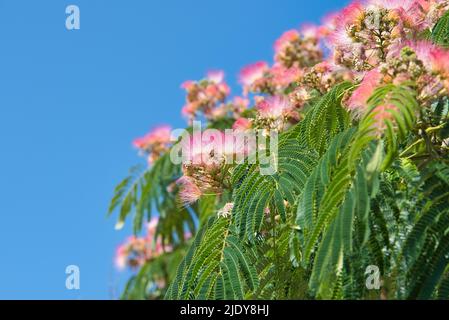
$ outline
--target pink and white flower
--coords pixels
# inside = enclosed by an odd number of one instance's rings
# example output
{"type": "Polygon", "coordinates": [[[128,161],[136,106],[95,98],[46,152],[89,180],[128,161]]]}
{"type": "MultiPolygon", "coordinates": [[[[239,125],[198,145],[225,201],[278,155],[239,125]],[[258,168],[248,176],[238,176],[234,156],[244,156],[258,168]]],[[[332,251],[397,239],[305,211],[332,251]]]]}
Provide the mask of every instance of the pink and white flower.
{"type": "Polygon", "coordinates": [[[267,63],[262,61],[260,61],[253,64],[247,66],[242,69],[240,73],[239,80],[243,86],[245,95],[247,95],[252,85],[254,85],[257,81],[262,79],[269,70],[269,67],[267,63]]]}
{"type": "Polygon", "coordinates": [[[207,77],[208,80],[216,84],[221,84],[224,80],[225,73],[221,70],[212,70],[208,72],[207,77]]]}
{"type": "Polygon", "coordinates": [[[358,88],[353,92],[347,104],[348,108],[355,111],[360,112],[366,110],[368,100],[372,95],[374,91],[378,86],[381,82],[383,76],[377,69],[373,69],[366,74],[358,88]]]}
{"type": "Polygon", "coordinates": [[[288,117],[292,111],[292,106],[289,100],[282,96],[275,96],[273,97],[269,97],[265,99],[258,103],[256,107],[258,112],[258,117],[265,119],[278,119],[282,117],[288,117]]]}

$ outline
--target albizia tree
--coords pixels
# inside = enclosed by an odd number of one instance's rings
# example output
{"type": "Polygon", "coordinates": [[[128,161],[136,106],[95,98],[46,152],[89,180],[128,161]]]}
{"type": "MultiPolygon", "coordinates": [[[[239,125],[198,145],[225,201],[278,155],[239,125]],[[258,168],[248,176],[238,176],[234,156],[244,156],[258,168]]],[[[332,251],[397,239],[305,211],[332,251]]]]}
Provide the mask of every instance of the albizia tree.
{"type": "Polygon", "coordinates": [[[196,132],[191,135],[186,160],[176,164],[170,155],[185,139],[174,140],[169,126],[161,126],[133,143],[148,159],[148,168],[133,168],[130,175],[116,189],[109,211],[119,213],[118,228],[132,217],[135,234],[117,250],[117,266],[135,270],[122,297],[129,299],[449,299],[449,49],[449,0],[368,0],[352,3],[341,11],[327,16],[320,27],[309,25],[285,32],[275,43],[274,63],[257,62],[244,68],[239,78],[242,88],[242,95],[233,97],[221,71],[212,71],[201,81],[186,81],[181,87],[186,91],[186,105],[181,109],[189,124],[188,132],[193,132],[192,123],[202,121],[205,128],[239,132],[262,131],[269,140],[273,132],[279,132],[275,173],[263,175],[259,159],[232,163],[223,159],[248,153],[226,145],[218,152],[196,132]],[[380,287],[366,285],[368,270],[379,270],[380,287]],[[139,236],[145,224],[147,229],[145,236],[139,236]]]}

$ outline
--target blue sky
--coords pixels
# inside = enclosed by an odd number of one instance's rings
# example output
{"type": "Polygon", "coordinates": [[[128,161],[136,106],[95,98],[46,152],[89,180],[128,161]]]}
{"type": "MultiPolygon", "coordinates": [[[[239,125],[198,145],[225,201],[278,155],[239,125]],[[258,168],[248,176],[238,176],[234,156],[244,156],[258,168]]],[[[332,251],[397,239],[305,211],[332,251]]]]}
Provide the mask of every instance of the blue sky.
{"type": "Polygon", "coordinates": [[[109,299],[117,296],[127,275],[115,271],[112,262],[115,248],[130,232],[129,226],[119,232],[114,230],[115,219],[106,219],[106,210],[114,187],[127,173],[129,167],[141,162],[131,144],[133,138],[143,134],[156,124],[165,123],[178,127],[185,126],[179,111],[185,98],[179,86],[185,79],[200,79],[208,69],[225,69],[230,84],[235,85],[236,75],[242,66],[258,60],[270,60],[272,56],[272,43],[284,31],[305,22],[315,22],[327,12],[341,7],[348,1],[340,0],[313,1],[283,0],[231,0],[223,1],[201,0],[152,0],[68,0],[0,0],[0,272],[0,299],[109,299]],[[65,28],[65,7],[71,4],[79,6],[81,13],[81,30],[69,31],[65,28]],[[65,288],[65,267],[72,264],[80,266],[80,291],[70,291],[65,288]]]}

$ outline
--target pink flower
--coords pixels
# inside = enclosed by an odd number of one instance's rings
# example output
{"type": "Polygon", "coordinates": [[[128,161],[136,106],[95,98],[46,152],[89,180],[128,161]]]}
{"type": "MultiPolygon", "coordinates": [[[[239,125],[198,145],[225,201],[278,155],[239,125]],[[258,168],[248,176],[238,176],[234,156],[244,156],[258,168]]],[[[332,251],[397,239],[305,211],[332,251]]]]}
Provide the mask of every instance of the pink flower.
{"type": "Polygon", "coordinates": [[[151,147],[157,144],[165,144],[170,143],[171,139],[171,127],[165,125],[163,126],[157,127],[149,133],[143,137],[135,139],[133,142],[134,146],[139,149],[146,149],[151,147]]]}
{"type": "Polygon", "coordinates": [[[211,169],[220,163],[223,152],[224,134],[217,130],[212,130],[205,133],[200,132],[184,137],[181,142],[183,161],[184,164],[201,165],[205,165],[211,169]]]}
{"type": "Polygon", "coordinates": [[[181,186],[181,190],[179,194],[182,204],[186,206],[194,203],[200,199],[203,194],[199,187],[196,184],[192,178],[187,176],[184,176],[177,180],[177,184],[181,186]]]}
{"type": "Polygon", "coordinates": [[[244,131],[248,130],[252,128],[252,121],[246,118],[238,118],[233,125],[233,130],[240,131],[244,131]]]}
{"type": "Polygon", "coordinates": [[[449,51],[435,45],[430,42],[426,41],[420,41],[415,43],[408,42],[404,45],[409,47],[416,53],[417,57],[426,67],[430,71],[434,71],[443,75],[449,76],[449,51]]]}
{"type": "Polygon", "coordinates": [[[348,108],[351,110],[365,110],[366,106],[368,100],[371,96],[376,88],[380,83],[382,79],[382,74],[376,69],[374,69],[368,72],[367,72],[359,87],[354,91],[348,102],[348,108]]]}
{"type": "Polygon", "coordinates": [[[235,96],[232,103],[232,110],[234,113],[234,117],[239,117],[242,112],[243,112],[249,107],[250,103],[249,99],[240,97],[241,96],[235,96]]]}
{"type": "Polygon", "coordinates": [[[269,97],[265,99],[258,103],[256,107],[260,118],[269,119],[276,119],[288,116],[292,110],[291,102],[286,98],[282,96],[272,96],[274,97],[269,97]]]}
{"type": "Polygon", "coordinates": [[[205,80],[199,82],[187,81],[182,86],[187,92],[186,99],[186,103],[182,110],[182,114],[187,117],[190,122],[194,120],[197,115],[212,116],[214,108],[225,101],[230,92],[230,88],[224,81],[224,75],[223,71],[210,71],[205,80]]]}
{"type": "Polygon", "coordinates": [[[296,81],[300,80],[303,74],[302,70],[295,66],[291,67],[292,68],[287,68],[282,65],[278,63],[271,68],[270,73],[273,77],[273,82],[275,86],[279,87],[284,89],[296,81]]]}
{"type": "Polygon", "coordinates": [[[196,84],[197,83],[191,80],[187,80],[189,81],[186,81],[181,84],[181,88],[188,91],[194,88],[196,84]]]}
{"type": "Polygon", "coordinates": [[[308,38],[316,39],[320,38],[320,27],[312,24],[305,24],[301,26],[300,32],[305,39],[310,39],[308,38]]]}
{"type": "Polygon", "coordinates": [[[420,2],[420,1],[412,0],[368,0],[367,2],[367,6],[375,6],[389,10],[402,10],[407,11],[413,8],[416,4],[420,2]]]}
{"type": "Polygon", "coordinates": [[[275,52],[279,52],[284,50],[284,48],[292,42],[293,42],[300,39],[300,34],[298,30],[293,29],[287,31],[282,34],[280,38],[276,40],[274,47],[275,48],[275,52]]]}
{"type": "Polygon", "coordinates": [[[225,77],[224,71],[220,70],[212,70],[208,72],[207,77],[208,80],[216,84],[219,84],[223,82],[224,80],[224,75],[225,77]]]}
{"type": "Polygon", "coordinates": [[[188,231],[184,233],[184,240],[190,240],[188,239],[192,238],[192,233],[188,231]]]}
{"type": "Polygon", "coordinates": [[[402,49],[408,47],[413,50],[418,58],[424,65],[429,72],[436,72],[444,76],[449,76],[449,50],[444,49],[428,41],[422,40],[424,41],[411,42],[413,41],[407,41],[400,45],[395,48],[388,57],[398,57],[400,54],[402,49]]]}
{"type": "Polygon", "coordinates": [[[443,75],[447,78],[449,77],[449,51],[441,48],[437,48],[431,52],[431,56],[432,68],[437,72],[443,75]]]}
{"type": "Polygon", "coordinates": [[[250,103],[249,99],[237,96],[233,98],[233,104],[240,107],[244,109],[248,108],[248,107],[250,103]]]}
{"type": "Polygon", "coordinates": [[[338,12],[332,12],[328,14],[322,19],[322,24],[319,28],[319,36],[322,37],[326,37],[337,28],[337,21],[339,14],[338,12]]]}
{"type": "Polygon", "coordinates": [[[356,23],[356,21],[362,18],[364,13],[364,9],[360,1],[354,1],[335,15],[330,17],[331,20],[328,21],[330,27],[333,28],[334,32],[330,34],[329,38],[330,44],[337,46],[348,46],[352,44],[352,40],[348,34],[348,30],[350,26],[356,23]]]}
{"type": "Polygon", "coordinates": [[[229,86],[225,83],[220,83],[218,86],[219,91],[226,96],[228,96],[231,92],[231,90],[229,86]]]}
{"type": "Polygon", "coordinates": [[[267,72],[269,71],[269,67],[267,63],[261,61],[254,64],[244,67],[241,71],[239,78],[240,83],[247,89],[251,86],[258,80],[262,79],[267,72]]]}
{"type": "MultiPolygon", "coordinates": [[[[334,46],[341,49],[342,48],[348,51],[352,51],[357,49],[351,47],[355,44],[351,38],[348,33],[350,26],[354,24],[363,17],[364,9],[360,1],[354,1],[338,13],[330,17],[329,26],[329,31],[332,31],[327,38],[329,45],[334,46]]],[[[350,54],[356,54],[354,53],[347,53],[350,54]]],[[[338,51],[333,54],[335,54],[340,51],[338,51]]]]}
{"type": "Polygon", "coordinates": [[[218,86],[214,84],[211,84],[207,86],[205,92],[208,96],[216,96],[218,95],[220,90],[219,90],[218,86]]]}
{"type": "Polygon", "coordinates": [[[157,227],[159,222],[159,217],[153,217],[150,221],[147,226],[147,232],[148,236],[149,236],[153,238],[155,236],[157,227]]]}
{"type": "Polygon", "coordinates": [[[229,111],[229,106],[226,104],[222,104],[214,108],[207,113],[206,116],[208,119],[215,120],[221,119],[227,116],[229,111]]]}
{"type": "Polygon", "coordinates": [[[234,203],[226,203],[223,208],[218,211],[217,215],[221,218],[228,218],[232,213],[232,211],[234,207],[234,203]]]}
{"type": "Polygon", "coordinates": [[[315,65],[313,69],[317,72],[320,73],[327,73],[332,71],[338,68],[332,62],[326,61],[324,61],[315,65]]]}
{"type": "Polygon", "coordinates": [[[336,19],[337,27],[338,28],[344,29],[355,22],[359,19],[363,17],[364,12],[364,8],[360,1],[356,0],[351,3],[342,10],[336,19]]]}
{"type": "Polygon", "coordinates": [[[117,269],[121,271],[125,269],[127,265],[127,259],[128,255],[127,252],[126,245],[121,245],[117,248],[115,256],[115,265],[117,268],[117,269]]]}
{"type": "Polygon", "coordinates": [[[194,103],[187,103],[182,109],[181,111],[183,116],[190,118],[194,117],[195,114],[197,110],[197,105],[194,103]]]}

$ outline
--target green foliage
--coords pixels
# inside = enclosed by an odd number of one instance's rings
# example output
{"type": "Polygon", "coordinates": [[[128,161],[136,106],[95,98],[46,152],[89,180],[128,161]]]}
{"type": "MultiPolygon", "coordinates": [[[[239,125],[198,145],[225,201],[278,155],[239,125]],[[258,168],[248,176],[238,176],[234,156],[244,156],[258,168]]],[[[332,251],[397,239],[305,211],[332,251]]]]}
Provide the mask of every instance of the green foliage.
{"type": "Polygon", "coordinates": [[[280,148],[276,155],[277,157],[274,162],[278,170],[272,175],[263,175],[258,164],[249,166],[245,165],[238,166],[234,171],[232,179],[233,184],[237,186],[234,191],[234,219],[241,238],[248,238],[252,240],[256,234],[260,231],[266,214],[266,210],[271,204],[280,216],[284,223],[286,219],[287,206],[293,206],[305,183],[309,173],[316,163],[317,155],[315,152],[309,151],[295,139],[287,139],[280,142],[280,148]]]}
{"type": "Polygon", "coordinates": [[[166,189],[174,187],[174,182],[181,174],[179,165],[174,165],[170,159],[170,155],[166,154],[153,164],[151,168],[142,169],[138,167],[132,168],[129,176],[122,181],[116,188],[107,214],[111,214],[116,210],[120,211],[116,229],[122,228],[127,218],[134,213],[133,224],[133,229],[135,234],[139,233],[142,228],[145,218],[148,222],[154,209],[159,213],[159,222],[157,231],[157,235],[161,235],[165,243],[173,244],[178,240],[184,241],[184,231],[186,224],[192,233],[195,231],[195,211],[189,210],[180,206],[175,196],[166,189]]]}
{"type": "Polygon", "coordinates": [[[438,45],[446,47],[449,46],[449,12],[447,12],[438,22],[434,28],[433,29],[431,35],[431,40],[438,45]]]}
{"type": "Polygon", "coordinates": [[[180,265],[176,276],[167,293],[166,298],[171,299],[243,299],[248,289],[252,291],[256,289],[259,283],[258,277],[255,269],[251,261],[251,251],[247,250],[235,235],[230,225],[230,220],[226,218],[211,218],[207,224],[200,230],[186,256],[180,265]]]}
{"type": "Polygon", "coordinates": [[[178,266],[185,254],[185,245],[177,248],[173,251],[155,259],[149,261],[144,264],[137,273],[130,278],[127,283],[125,289],[120,298],[123,300],[137,300],[158,299],[164,295],[166,290],[166,284],[172,282],[176,275],[176,266],[178,266]]]}
{"type": "Polygon", "coordinates": [[[348,112],[342,107],[341,102],[344,95],[348,89],[352,87],[351,83],[345,82],[336,86],[327,94],[320,99],[315,107],[314,106],[306,118],[305,133],[305,137],[307,138],[309,146],[313,147],[321,156],[326,150],[331,138],[348,127],[350,121],[348,112]]]}

